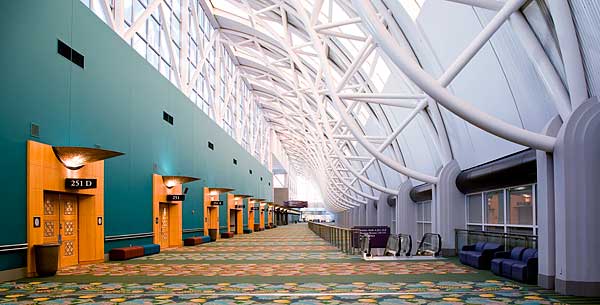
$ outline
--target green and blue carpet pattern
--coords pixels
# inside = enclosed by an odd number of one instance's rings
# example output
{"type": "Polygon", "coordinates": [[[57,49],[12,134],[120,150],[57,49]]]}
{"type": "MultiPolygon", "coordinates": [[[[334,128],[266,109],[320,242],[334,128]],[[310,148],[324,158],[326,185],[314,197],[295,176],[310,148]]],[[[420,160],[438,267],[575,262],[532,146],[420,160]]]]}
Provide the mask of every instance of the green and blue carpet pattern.
{"type": "Polygon", "coordinates": [[[237,304],[290,304],[301,305],[324,304],[523,304],[600,304],[599,299],[564,297],[533,286],[520,284],[495,276],[487,271],[482,271],[463,266],[454,259],[430,261],[398,262],[364,262],[357,256],[344,254],[312,233],[305,224],[297,224],[235,237],[209,244],[167,250],[155,255],[125,261],[76,266],[63,269],[55,277],[25,279],[20,281],[0,283],[0,304],[207,304],[214,305],[237,304]]]}

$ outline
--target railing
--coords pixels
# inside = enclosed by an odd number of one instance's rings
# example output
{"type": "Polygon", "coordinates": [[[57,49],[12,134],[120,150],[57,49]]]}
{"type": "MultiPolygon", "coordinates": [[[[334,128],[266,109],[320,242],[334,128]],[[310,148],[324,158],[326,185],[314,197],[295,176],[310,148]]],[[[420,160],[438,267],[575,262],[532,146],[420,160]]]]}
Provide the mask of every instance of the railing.
{"type": "Polygon", "coordinates": [[[440,234],[434,233],[425,233],[422,238],[417,249],[416,254],[417,255],[438,257],[440,255],[442,247],[442,239],[440,234]]]}
{"type": "Polygon", "coordinates": [[[537,236],[533,235],[506,233],[483,231],[478,231],[459,229],[455,229],[455,244],[457,253],[465,245],[473,244],[477,242],[492,242],[500,244],[504,246],[506,250],[519,246],[522,247],[533,248],[537,248],[537,236]]]}
{"type": "Polygon", "coordinates": [[[350,254],[354,254],[353,235],[355,234],[359,234],[358,230],[355,230],[347,228],[343,228],[326,224],[321,223],[317,223],[310,221],[312,222],[308,222],[309,229],[322,238],[338,248],[345,253],[350,254]]]}

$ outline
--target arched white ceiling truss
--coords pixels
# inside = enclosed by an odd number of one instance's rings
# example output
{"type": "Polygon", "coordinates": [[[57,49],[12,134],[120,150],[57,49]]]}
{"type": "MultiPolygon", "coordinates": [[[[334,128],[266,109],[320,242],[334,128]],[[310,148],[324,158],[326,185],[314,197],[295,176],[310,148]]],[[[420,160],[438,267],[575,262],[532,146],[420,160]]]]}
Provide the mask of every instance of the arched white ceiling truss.
{"type": "MultiPolygon", "coordinates": [[[[386,0],[218,0],[208,0],[201,5],[210,10],[217,29],[203,49],[198,67],[187,80],[174,59],[172,69],[178,76],[175,83],[187,94],[196,80],[213,45],[221,45],[234,57],[239,72],[226,85],[226,106],[235,82],[243,81],[248,84],[266,120],[281,142],[294,169],[317,180],[327,208],[333,211],[342,211],[378,199],[380,194],[395,194],[398,186],[387,183],[383,168],[395,171],[402,181],[410,179],[431,183],[438,183],[438,176],[408,167],[398,138],[418,117],[442,167],[454,158],[440,107],[447,109],[463,120],[489,133],[508,141],[548,152],[553,152],[556,139],[509,123],[474,106],[468,101],[455,95],[448,87],[503,24],[508,23],[517,35],[561,118],[565,120],[576,106],[588,96],[581,56],[568,4],[560,0],[547,0],[552,11],[566,73],[565,85],[519,9],[527,0],[445,0],[450,2],[487,9],[496,13],[494,17],[439,77],[434,77],[424,69],[397,21],[386,0]],[[376,83],[380,63],[398,72],[405,85],[400,93],[382,93],[380,84],[376,83]],[[391,125],[384,107],[395,107],[410,110],[399,123],[391,125]]],[[[119,25],[118,8],[106,22],[127,40],[138,30],[139,24],[155,10],[165,16],[163,0],[153,0],[128,30],[119,25]]],[[[215,104],[215,116],[223,115],[223,110],[215,104]]],[[[192,8],[192,22],[198,22],[197,12],[192,8]]],[[[169,38],[170,28],[163,22],[164,32],[169,38]]],[[[101,1],[105,11],[111,10],[106,1],[101,1]]],[[[115,0],[117,8],[123,1],[115,0]]]]}
{"type": "Polygon", "coordinates": [[[341,1],[335,2],[347,15],[346,20],[334,21],[331,11],[323,13],[323,1],[316,1],[310,5],[301,0],[279,1],[229,1],[244,6],[251,28],[266,30],[265,35],[276,39],[267,39],[251,35],[252,43],[240,43],[231,46],[237,50],[245,48],[248,55],[264,54],[265,49],[275,48],[280,56],[273,65],[263,55],[263,80],[270,82],[272,90],[278,92],[268,103],[294,105],[297,111],[268,119],[284,126],[294,126],[297,135],[284,143],[289,154],[294,154],[316,173],[328,207],[335,211],[365,203],[366,199],[377,200],[377,192],[394,194],[395,190],[372,180],[365,174],[370,166],[384,164],[406,177],[435,184],[438,178],[407,167],[396,140],[406,126],[418,116],[423,117],[441,160],[445,163],[453,159],[444,126],[439,113],[438,103],[470,123],[494,135],[516,143],[546,151],[552,151],[556,139],[512,125],[476,108],[445,89],[500,27],[509,20],[519,36],[551,96],[560,116],[564,119],[568,117],[572,109],[568,91],[562,83],[556,71],[518,9],[524,4],[524,0],[495,1],[459,0],[454,2],[497,10],[497,14],[438,80],[419,66],[406,41],[400,42],[388,29],[395,24],[389,11],[382,10],[382,3],[363,0],[341,1]],[[400,94],[383,94],[373,91],[375,86],[364,80],[372,76],[364,64],[373,53],[385,54],[418,89],[400,94]],[[359,104],[366,104],[385,132],[386,136],[371,136],[366,133],[354,110],[359,104]],[[393,128],[385,122],[385,115],[378,106],[382,105],[410,108],[410,112],[401,123],[393,128]],[[343,40],[352,40],[359,50],[353,54],[343,47],[343,40]],[[359,25],[362,31],[350,33],[340,30],[349,25],[359,25]],[[370,156],[358,154],[354,148],[357,142],[370,156]],[[292,32],[305,40],[296,43],[292,38],[292,32]],[[372,195],[362,191],[363,186],[368,186],[372,195]],[[395,151],[391,154],[383,153],[390,147],[395,151]],[[297,149],[310,147],[311,153],[297,149]],[[289,120],[290,115],[303,121],[289,120]]]}

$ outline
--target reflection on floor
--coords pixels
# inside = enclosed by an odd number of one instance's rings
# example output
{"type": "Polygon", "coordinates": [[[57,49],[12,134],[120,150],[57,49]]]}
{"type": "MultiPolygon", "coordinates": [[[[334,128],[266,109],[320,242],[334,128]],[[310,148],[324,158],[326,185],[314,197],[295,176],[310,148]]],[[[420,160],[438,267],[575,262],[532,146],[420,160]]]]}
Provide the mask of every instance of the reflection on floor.
{"type": "Polygon", "coordinates": [[[591,304],[600,300],[593,299],[560,297],[535,287],[523,285],[493,276],[490,272],[476,270],[461,265],[454,260],[405,262],[364,262],[357,257],[341,253],[316,236],[302,223],[237,237],[210,244],[168,250],[160,254],[119,263],[114,262],[66,268],[55,277],[30,279],[17,282],[0,283],[0,304],[197,304],[373,304],[549,304],[568,303],[591,304]]]}

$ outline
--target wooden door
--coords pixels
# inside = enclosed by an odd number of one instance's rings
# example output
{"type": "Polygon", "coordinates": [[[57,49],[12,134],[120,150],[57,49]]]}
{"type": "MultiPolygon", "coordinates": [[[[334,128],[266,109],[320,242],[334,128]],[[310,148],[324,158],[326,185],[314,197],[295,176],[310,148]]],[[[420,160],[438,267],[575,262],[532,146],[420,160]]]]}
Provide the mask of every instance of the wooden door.
{"type": "Polygon", "coordinates": [[[254,230],[254,211],[250,209],[252,208],[251,207],[249,207],[248,214],[248,229],[253,230],[254,230]]]}
{"type": "Polygon", "coordinates": [[[160,203],[159,206],[159,245],[163,248],[167,248],[170,246],[169,239],[169,229],[170,225],[169,214],[169,204],[165,203],[160,203]]]}
{"type": "Polygon", "coordinates": [[[210,207],[208,208],[209,214],[209,229],[219,229],[219,222],[218,207],[210,207]]]}
{"type": "Polygon", "coordinates": [[[62,238],[61,247],[61,267],[69,266],[78,264],[78,220],[78,199],[76,195],[68,194],[59,194],[60,204],[60,209],[61,213],[60,218],[60,233],[62,238]]]}
{"type": "Polygon", "coordinates": [[[243,234],[243,210],[239,209],[237,209],[235,215],[236,220],[236,224],[235,231],[236,229],[236,234],[243,234]]]}
{"type": "Polygon", "coordinates": [[[44,243],[60,243],[59,254],[59,268],[75,265],[79,263],[78,233],[78,200],[77,195],[45,192],[44,195],[44,219],[43,223],[44,235],[44,243]]]}
{"type": "Polygon", "coordinates": [[[261,207],[260,213],[259,224],[261,229],[265,228],[265,216],[264,211],[261,207]]]}
{"type": "Polygon", "coordinates": [[[54,193],[44,192],[44,209],[43,226],[44,238],[43,240],[44,244],[54,243],[58,243],[59,229],[59,217],[60,213],[59,208],[59,193],[54,193]]]}
{"type": "Polygon", "coordinates": [[[237,223],[236,210],[234,209],[229,209],[229,221],[230,225],[229,230],[231,232],[237,233],[237,223]]]}

